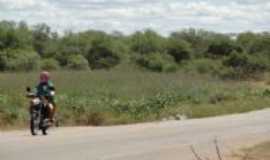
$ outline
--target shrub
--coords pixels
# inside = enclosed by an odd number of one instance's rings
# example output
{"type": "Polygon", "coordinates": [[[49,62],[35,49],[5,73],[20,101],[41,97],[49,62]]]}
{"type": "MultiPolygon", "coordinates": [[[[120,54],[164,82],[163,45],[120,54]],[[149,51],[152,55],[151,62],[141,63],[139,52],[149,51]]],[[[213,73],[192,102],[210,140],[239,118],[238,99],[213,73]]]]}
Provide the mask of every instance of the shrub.
{"type": "Polygon", "coordinates": [[[202,58],[204,59],[195,59],[188,62],[184,65],[184,69],[188,72],[193,71],[197,72],[201,74],[207,74],[205,73],[215,74],[224,67],[221,61],[217,60],[202,58]]]}
{"type": "Polygon", "coordinates": [[[243,53],[234,52],[224,60],[224,64],[227,66],[230,66],[234,68],[242,68],[248,66],[249,60],[249,58],[247,54],[243,53]]]}
{"type": "Polygon", "coordinates": [[[168,42],[167,47],[167,53],[171,55],[173,58],[174,56],[174,60],[179,63],[183,60],[189,59],[191,57],[190,54],[191,56],[191,51],[190,46],[188,42],[174,39],[171,38],[168,42]]]}
{"type": "Polygon", "coordinates": [[[223,61],[223,64],[228,67],[230,67],[224,75],[226,77],[237,78],[241,78],[256,77],[257,74],[260,73],[264,72],[265,70],[269,69],[269,63],[267,59],[263,57],[259,56],[249,55],[246,53],[233,52],[230,56],[226,57],[223,61]]]}
{"type": "Polygon", "coordinates": [[[234,52],[224,60],[224,65],[232,67],[236,69],[244,69],[251,72],[262,71],[266,70],[269,66],[268,64],[268,60],[266,58],[259,56],[255,56],[249,55],[245,53],[242,53],[234,52]]]}
{"type": "Polygon", "coordinates": [[[136,63],[140,65],[141,66],[153,71],[158,72],[169,72],[176,71],[177,67],[173,59],[170,55],[158,53],[157,51],[157,53],[153,53],[146,55],[141,55],[136,58],[136,63]]]}
{"type": "Polygon", "coordinates": [[[269,53],[270,47],[270,34],[266,32],[267,33],[256,33],[258,34],[252,33],[244,33],[239,36],[238,40],[241,45],[246,49],[247,53],[251,54],[260,53],[264,52],[269,53]]]}
{"type": "Polygon", "coordinates": [[[241,47],[240,47],[233,41],[230,38],[226,37],[219,37],[221,38],[216,38],[209,46],[207,53],[209,54],[209,56],[214,58],[222,56],[226,56],[230,55],[233,51],[241,52],[242,51],[241,47]]]}
{"type": "Polygon", "coordinates": [[[183,40],[189,43],[191,47],[192,52],[192,56],[199,57],[203,57],[203,55],[207,50],[209,46],[209,44],[213,38],[217,36],[217,33],[212,32],[201,29],[200,29],[188,28],[190,29],[185,29],[180,31],[171,33],[170,37],[172,37],[179,40],[183,40]]]}
{"type": "Polygon", "coordinates": [[[138,32],[134,33],[131,37],[131,47],[132,51],[141,54],[147,54],[155,52],[163,52],[164,50],[164,45],[165,39],[161,36],[157,34],[157,33],[149,29],[143,32],[138,32]]]}
{"type": "Polygon", "coordinates": [[[106,37],[102,37],[95,39],[92,43],[92,47],[89,51],[87,57],[89,64],[92,69],[107,69],[115,66],[120,63],[119,49],[116,45],[111,38],[104,36],[106,37]]]}
{"type": "Polygon", "coordinates": [[[0,70],[5,71],[3,70],[16,71],[29,71],[39,69],[40,65],[40,58],[37,53],[30,49],[31,50],[13,49],[10,49],[0,52],[0,70]]]}
{"type": "Polygon", "coordinates": [[[225,68],[217,72],[217,75],[223,79],[232,79],[236,80],[245,79],[251,76],[246,74],[245,73],[243,70],[238,69],[238,70],[231,67],[223,67],[225,68]]]}
{"type": "Polygon", "coordinates": [[[46,70],[56,70],[60,68],[58,61],[52,58],[48,58],[50,59],[43,59],[41,62],[41,69],[46,70]]]}
{"type": "Polygon", "coordinates": [[[85,70],[89,69],[89,64],[87,60],[84,56],[80,55],[74,55],[69,57],[67,62],[67,66],[69,69],[80,70],[85,70]]]}
{"type": "Polygon", "coordinates": [[[165,64],[164,64],[163,68],[163,72],[169,73],[172,72],[176,72],[178,68],[178,66],[176,64],[172,63],[167,63],[165,64]]]}
{"type": "MultiPolygon", "coordinates": [[[[237,37],[237,41],[236,41],[245,51],[246,52],[250,54],[251,53],[255,51],[258,52],[254,47],[254,44],[258,41],[259,37],[257,34],[250,32],[243,32],[245,33],[240,33],[237,37]]],[[[257,44],[256,45],[257,47],[257,44]]]]}
{"type": "Polygon", "coordinates": [[[270,65],[268,57],[265,56],[260,54],[253,54],[255,55],[250,55],[249,58],[249,63],[253,65],[251,65],[252,68],[251,69],[255,71],[263,71],[261,72],[268,70],[269,70],[270,66],[269,63],[270,65]]]}

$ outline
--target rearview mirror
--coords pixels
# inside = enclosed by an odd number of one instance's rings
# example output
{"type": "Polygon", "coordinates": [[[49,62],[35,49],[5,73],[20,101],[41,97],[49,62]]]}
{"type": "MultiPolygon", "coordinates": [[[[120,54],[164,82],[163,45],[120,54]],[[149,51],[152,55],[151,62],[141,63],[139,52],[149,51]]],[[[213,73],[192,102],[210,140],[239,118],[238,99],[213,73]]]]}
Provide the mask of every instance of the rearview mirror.
{"type": "Polygon", "coordinates": [[[30,87],[26,87],[26,90],[27,92],[31,92],[31,88],[30,87]]]}

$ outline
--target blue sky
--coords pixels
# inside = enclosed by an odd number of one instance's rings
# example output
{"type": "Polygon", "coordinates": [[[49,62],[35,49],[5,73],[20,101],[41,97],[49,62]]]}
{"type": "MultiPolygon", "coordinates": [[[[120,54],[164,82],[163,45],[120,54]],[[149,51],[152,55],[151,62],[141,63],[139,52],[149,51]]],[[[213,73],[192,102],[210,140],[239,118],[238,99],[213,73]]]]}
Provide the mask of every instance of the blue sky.
{"type": "Polygon", "coordinates": [[[220,32],[241,32],[249,30],[252,31],[270,31],[270,0],[0,0],[0,20],[4,20],[25,21],[31,25],[44,22],[53,28],[53,30],[62,31],[66,30],[81,31],[88,29],[96,29],[110,32],[117,30],[127,33],[131,33],[137,30],[141,30],[147,28],[151,28],[163,34],[189,27],[198,28],[220,32]]]}

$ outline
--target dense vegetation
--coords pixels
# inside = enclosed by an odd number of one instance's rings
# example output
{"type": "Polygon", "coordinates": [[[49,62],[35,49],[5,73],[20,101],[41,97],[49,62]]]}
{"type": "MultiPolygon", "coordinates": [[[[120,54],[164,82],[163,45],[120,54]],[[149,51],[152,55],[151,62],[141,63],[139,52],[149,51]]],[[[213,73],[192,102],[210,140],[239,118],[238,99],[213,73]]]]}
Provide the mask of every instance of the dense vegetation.
{"type": "Polygon", "coordinates": [[[270,69],[270,33],[256,33],[248,32],[239,34],[236,38],[225,34],[216,33],[204,30],[188,29],[172,33],[167,37],[162,36],[154,31],[149,29],[128,35],[124,35],[120,32],[116,32],[109,34],[104,32],[91,30],[77,33],[67,32],[60,36],[56,32],[52,32],[49,26],[45,24],[40,24],[30,27],[24,22],[17,23],[8,21],[0,21],[0,71],[28,71],[41,69],[54,70],[64,69],[81,70],[87,70],[110,69],[122,63],[135,64],[145,69],[157,72],[174,72],[180,69],[190,72],[209,73],[224,78],[244,78],[255,77],[259,74],[270,69]]]}
{"type": "Polygon", "coordinates": [[[270,69],[270,33],[254,33],[250,32],[242,33],[233,38],[229,35],[194,29],[188,29],[173,33],[166,37],[160,35],[151,29],[134,33],[130,35],[124,35],[120,32],[108,33],[90,30],[77,33],[67,32],[61,36],[54,32],[45,23],[30,27],[24,22],[16,23],[3,20],[0,24],[0,71],[4,72],[0,74],[0,127],[15,126],[25,126],[29,118],[28,111],[28,101],[24,95],[25,86],[34,86],[37,81],[38,70],[44,69],[52,71],[57,90],[58,116],[62,124],[73,125],[106,125],[132,123],[159,120],[166,118],[176,119],[187,118],[196,118],[243,112],[264,108],[270,105],[270,91],[264,88],[257,88],[246,82],[231,81],[227,79],[238,79],[257,78],[270,69]]]}

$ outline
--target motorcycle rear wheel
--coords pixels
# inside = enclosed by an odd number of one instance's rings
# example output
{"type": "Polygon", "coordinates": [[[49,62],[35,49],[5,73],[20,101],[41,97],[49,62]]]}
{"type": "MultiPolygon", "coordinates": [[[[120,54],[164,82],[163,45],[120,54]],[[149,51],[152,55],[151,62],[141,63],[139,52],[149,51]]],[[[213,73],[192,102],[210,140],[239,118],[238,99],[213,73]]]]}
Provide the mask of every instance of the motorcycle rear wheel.
{"type": "Polygon", "coordinates": [[[43,127],[45,128],[42,128],[42,133],[43,135],[47,135],[48,133],[47,132],[47,128],[43,127]]]}
{"type": "Polygon", "coordinates": [[[49,121],[49,119],[43,119],[42,121],[42,125],[41,126],[43,127],[40,128],[42,132],[43,135],[47,135],[48,134],[47,131],[50,126],[49,121]]]}

